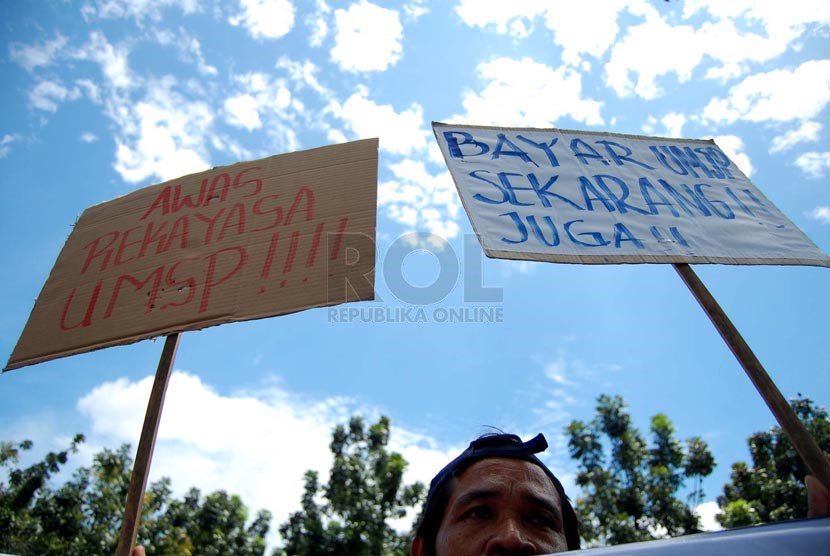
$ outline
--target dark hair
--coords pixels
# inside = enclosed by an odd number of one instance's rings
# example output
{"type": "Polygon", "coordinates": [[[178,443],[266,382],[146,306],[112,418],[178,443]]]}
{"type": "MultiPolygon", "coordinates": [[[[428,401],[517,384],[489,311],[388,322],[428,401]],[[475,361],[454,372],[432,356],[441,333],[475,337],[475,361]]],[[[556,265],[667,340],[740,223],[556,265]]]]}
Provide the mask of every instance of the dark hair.
{"type": "Polygon", "coordinates": [[[482,435],[471,443],[469,447],[440,471],[432,480],[415,534],[423,539],[426,554],[434,554],[437,534],[451,494],[452,478],[459,476],[472,464],[483,459],[495,457],[504,457],[524,460],[539,466],[551,480],[561,500],[563,517],[563,524],[568,550],[580,549],[580,539],[576,514],[559,480],[535,454],[546,450],[548,445],[543,435],[539,434],[527,442],[523,442],[517,435],[501,433],[482,435]]]}

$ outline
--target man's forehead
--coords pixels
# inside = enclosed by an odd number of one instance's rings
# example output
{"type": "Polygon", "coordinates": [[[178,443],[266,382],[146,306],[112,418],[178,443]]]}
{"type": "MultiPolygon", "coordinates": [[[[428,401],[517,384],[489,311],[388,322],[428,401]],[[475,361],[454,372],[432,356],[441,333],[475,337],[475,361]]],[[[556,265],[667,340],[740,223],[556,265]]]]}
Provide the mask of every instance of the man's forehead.
{"type": "Polygon", "coordinates": [[[474,463],[456,478],[456,483],[453,494],[460,494],[458,490],[468,490],[480,488],[514,488],[518,486],[522,486],[537,495],[552,499],[558,506],[560,503],[559,496],[550,478],[538,465],[522,459],[493,457],[495,458],[486,458],[474,463]]]}

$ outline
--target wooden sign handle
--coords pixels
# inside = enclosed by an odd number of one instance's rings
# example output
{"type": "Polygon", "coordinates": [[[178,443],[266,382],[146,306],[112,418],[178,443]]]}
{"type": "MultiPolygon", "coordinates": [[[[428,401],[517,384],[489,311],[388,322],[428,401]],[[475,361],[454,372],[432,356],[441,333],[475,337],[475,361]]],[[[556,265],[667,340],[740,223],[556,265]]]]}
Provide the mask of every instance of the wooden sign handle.
{"type": "Polygon", "coordinates": [[[156,438],[168,382],[178,346],[180,334],[174,333],[167,336],[160,360],[149,400],[129,486],[116,554],[116,556],[130,556],[136,541],[140,522],[140,515],[156,438]]]}
{"type": "Polygon", "coordinates": [[[811,473],[826,487],[830,490],[830,462],[815,440],[797,416],[739,332],[696,274],[688,264],[673,264],[676,271],[692,293],[737,359],[786,434],[811,473]]]}

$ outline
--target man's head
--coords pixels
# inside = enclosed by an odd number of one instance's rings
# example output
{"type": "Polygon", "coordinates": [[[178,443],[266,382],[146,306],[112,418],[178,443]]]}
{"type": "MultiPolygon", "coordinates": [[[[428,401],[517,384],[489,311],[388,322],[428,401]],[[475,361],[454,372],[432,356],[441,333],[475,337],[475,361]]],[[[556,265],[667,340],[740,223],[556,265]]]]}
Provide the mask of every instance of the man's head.
{"type": "Polygon", "coordinates": [[[412,556],[437,556],[475,554],[542,554],[579,549],[579,538],[576,515],[558,479],[535,455],[548,447],[541,433],[524,444],[517,435],[490,434],[473,441],[465,451],[441,470],[432,481],[411,551],[412,556]]]}

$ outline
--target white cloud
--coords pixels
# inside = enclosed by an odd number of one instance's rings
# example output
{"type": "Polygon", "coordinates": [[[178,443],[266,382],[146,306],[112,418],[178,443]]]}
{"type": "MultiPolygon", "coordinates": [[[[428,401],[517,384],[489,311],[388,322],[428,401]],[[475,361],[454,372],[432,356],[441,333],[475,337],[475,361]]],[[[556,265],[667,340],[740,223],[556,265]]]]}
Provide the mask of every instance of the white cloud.
{"type": "MultiPolygon", "coordinates": [[[[545,429],[560,429],[572,419],[574,410],[585,404],[584,389],[601,380],[606,381],[609,376],[619,371],[621,367],[616,364],[588,363],[570,355],[565,348],[559,349],[555,358],[548,357],[537,361],[542,369],[544,378],[532,391],[527,393],[529,409],[536,419],[535,426],[545,429]]],[[[567,452],[566,436],[556,436],[549,439],[554,448],[553,453],[567,452]]],[[[566,342],[572,342],[573,338],[561,338],[566,342]]],[[[562,466],[568,466],[566,461],[562,466]]],[[[608,383],[602,387],[607,388],[608,383]]]]}
{"type": "Polygon", "coordinates": [[[674,72],[680,82],[688,81],[691,77],[693,69],[700,64],[703,58],[703,53],[699,47],[695,29],[687,25],[672,26],[660,18],[654,18],[644,23],[629,27],[626,36],[614,45],[610,58],[605,67],[607,81],[610,87],[614,89],[618,96],[624,97],[635,94],[647,100],[661,96],[663,91],[657,84],[658,77],[674,72]]]}
{"type": "Polygon", "coordinates": [[[566,67],[555,69],[526,57],[519,60],[502,57],[480,64],[477,68],[478,75],[484,85],[476,91],[466,91],[461,102],[466,112],[461,116],[454,116],[454,120],[484,125],[521,126],[543,127],[552,125],[561,118],[567,116],[577,121],[592,125],[603,124],[600,112],[602,102],[582,98],[582,82],[580,73],[566,67]]]}
{"type": "MultiPolygon", "coordinates": [[[[365,87],[359,87],[342,105],[336,101],[331,101],[326,111],[343,121],[359,138],[380,137],[380,149],[392,153],[406,155],[425,150],[430,134],[423,126],[423,111],[420,105],[414,104],[398,113],[392,105],[379,104],[368,98],[369,92],[365,87]]],[[[334,135],[329,138],[335,139],[334,135]]]]}
{"type": "Polygon", "coordinates": [[[216,75],[217,71],[216,67],[209,64],[205,61],[201,48],[201,44],[198,39],[190,35],[184,27],[179,27],[176,31],[156,30],[154,34],[156,41],[163,46],[171,45],[177,48],[183,61],[190,63],[194,62],[198,71],[204,75],[216,75]]]}
{"type": "MultiPolygon", "coordinates": [[[[230,153],[238,158],[251,158],[251,153],[214,128],[214,115],[217,111],[204,82],[192,79],[180,85],[174,77],[146,78],[131,71],[129,65],[130,43],[112,44],[102,32],[95,30],[81,47],[67,47],[55,56],[62,60],[92,62],[100,68],[103,79],[76,78],[72,87],[54,78],[39,80],[29,93],[30,104],[36,109],[47,112],[55,112],[61,103],[85,96],[94,103],[102,105],[104,114],[115,124],[114,141],[116,146],[114,168],[126,182],[135,183],[154,177],[164,180],[209,168],[209,148],[230,153]]],[[[302,106],[293,99],[288,89],[280,82],[273,85],[264,101],[257,97],[257,102],[269,104],[260,114],[268,125],[266,132],[280,148],[295,149],[296,139],[292,127],[264,118],[283,110],[290,103],[292,114],[279,116],[289,120],[302,106]]],[[[214,75],[216,70],[203,60],[200,43],[183,30],[179,35],[165,32],[155,32],[149,36],[162,46],[174,46],[186,60],[195,62],[196,69],[205,75],[214,75]]],[[[238,117],[237,125],[252,125],[249,113],[248,118],[238,117]]]]}
{"type": "MultiPolygon", "coordinates": [[[[37,109],[54,113],[61,102],[78,99],[85,93],[93,102],[103,104],[105,113],[116,125],[115,137],[116,149],[114,167],[126,182],[135,183],[154,176],[164,180],[209,168],[207,149],[213,118],[213,110],[203,101],[189,99],[176,91],[177,82],[171,77],[147,81],[134,75],[128,65],[129,50],[125,45],[112,45],[103,33],[96,31],[91,33],[87,42],[79,48],[67,48],[62,57],[75,61],[89,61],[98,64],[104,77],[100,84],[88,79],[78,79],[71,88],[56,80],[40,80],[30,93],[30,103],[37,109]],[[141,87],[145,88],[143,96],[136,95],[141,87]]],[[[191,42],[189,48],[198,53],[198,45],[191,42]]],[[[95,136],[88,135],[86,141],[95,136]]]]}
{"type": "MultiPolygon", "coordinates": [[[[171,477],[174,492],[179,496],[193,485],[206,493],[221,489],[238,494],[251,510],[267,509],[273,513],[271,542],[276,541],[278,525],[299,508],[303,485],[302,476],[307,469],[316,469],[325,483],[332,460],[329,445],[333,427],[348,420],[352,414],[363,413],[367,420],[375,418],[376,411],[359,407],[353,400],[343,398],[307,399],[282,389],[275,383],[267,384],[249,392],[222,394],[193,374],[175,371],[170,379],[151,470],[151,481],[163,476],[171,477]]],[[[77,401],[78,410],[90,419],[93,433],[88,443],[106,446],[126,442],[136,447],[153,378],[149,376],[137,382],[122,379],[102,384],[77,401]]],[[[405,480],[427,482],[454,455],[455,450],[440,449],[432,440],[417,433],[393,426],[389,448],[400,452],[410,464],[405,474],[405,480]]]]}
{"type": "Polygon", "coordinates": [[[809,121],[803,123],[798,129],[789,131],[783,135],[774,138],[772,146],[769,151],[771,153],[783,152],[801,143],[808,142],[816,142],[819,137],[819,133],[823,127],[819,122],[809,121]]]}
{"type": "Polygon", "coordinates": [[[754,122],[775,121],[808,120],[817,116],[830,103],[830,60],[812,60],[804,63],[793,71],[783,69],[752,75],[730,89],[728,98],[713,98],[703,111],[703,119],[719,123],[732,123],[740,119],[754,122]]]}
{"type": "MultiPolygon", "coordinates": [[[[580,378],[573,365],[580,365],[580,362],[568,361],[561,351],[556,360],[543,363],[543,372],[546,380],[538,389],[535,395],[542,398],[533,404],[531,411],[536,418],[538,426],[542,428],[560,428],[572,418],[572,409],[578,405],[577,400],[572,394],[574,390],[579,389],[578,379],[580,378]]],[[[552,442],[561,442],[562,439],[553,439],[552,442]]]]}
{"type": "Polygon", "coordinates": [[[700,519],[701,527],[702,531],[716,531],[724,529],[716,519],[717,514],[721,513],[720,507],[718,506],[717,502],[711,501],[700,504],[693,509],[700,519]]]}
{"type": "Polygon", "coordinates": [[[569,386],[574,384],[566,377],[566,364],[564,357],[560,356],[556,361],[550,362],[545,365],[544,370],[545,376],[555,383],[564,386],[569,386]]]}
{"type": "Polygon", "coordinates": [[[66,46],[67,38],[59,34],[55,38],[40,45],[21,45],[17,43],[12,43],[10,47],[10,53],[11,59],[22,66],[29,71],[37,67],[50,65],[55,62],[56,55],[66,46]]]}
{"type": "Polygon", "coordinates": [[[83,4],[81,11],[86,20],[94,18],[109,19],[115,19],[131,17],[141,21],[145,16],[157,22],[162,18],[161,10],[171,6],[180,7],[185,14],[195,13],[199,8],[197,0],[97,0],[83,4]]]}
{"type": "Polygon", "coordinates": [[[261,127],[262,123],[259,117],[259,110],[267,107],[270,87],[268,76],[263,73],[255,72],[236,76],[235,80],[241,87],[242,93],[226,99],[224,106],[231,124],[246,128],[249,130],[261,127]]]}
{"type": "Polygon", "coordinates": [[[749,155],[744,152],[744,146],[743,141],[740,137],[731,135],[713,137],[717,144],[721,149],[738,168],[749,178],[753,172],[753,167],[749,155]]]}
{"type": "Polygon", "coordinates": [[[508,279],[516,275],[532,275],[541,263],[531,261],[527,261],[495,259],[493,262],[499,270],[500,275],[506,279],[508,279]]]}
{"type": "Polygon", "coordinates": [[[563,48],[562,61],[576,67],[582,63],[584,53],[597,58],[601,58],[612,44],[619,30],[617,21],[621,11],[626,8],[633,13],[642,13],[644,3],[640,1],[620,0],[606,0],[600,9],[589,3],[582,3],[565,0],[515,0],[511,2],[496,0],[461,0],[455,10],[465,24],[472,27],[493,28],[497,33],[510,35],[518,39],[525,38],[533,32],[537,17],[543,18],[545,27],[554,33],[554,41],[563,48]]]}
{"type": "Polygon", "coordinates": [[[333,93],[321,85],[316,76],[318,69],[315,64],[307,60],[303,62],[294,61],[282,55],[277,62],[276,68],[285,70],[288,74],[291,80],[295,82],[298,86],[298,91],[307,86],[325,98],[330,98],[333,93]]]}
{"type": "Polygon", "coordinates": [[[315,0],[315,9],[306,16],[305,24],[310,28],[309,42],[310,46],[315,47],[321,46],[328,35],[329,31],[329,25],[327,20],[328,14],[331,14],[331,9],[328,5],[325,0],[315,0]]]}
{"type": "Polygon", "coordinates": [[[830,169],[830,152],[808,152],[798,157],[795,162],[796,166],[802,170],[807,177],[817,179],[824,177],[825,173],[830,169]]]}
{"type": "Polygon", "coordinates": [[[675,25],[652,9],[643,11],[646,20],[641,24],[629,27],[627,35],[613,47],[611,58],[606,68],[609,85],[621,96],[636,94],[649,100],[664,93],[657,79],[674,72],[681,83],[690,79],[694,70],[708,61],[715,62],[706,69],[705,78],[725,80],[736,78],[747,72],[751,64],[769,61],[792,48],[798,48],[796,40],[806,32],[812,22],[824,25],[830,22],[830,10],[825,3],[813,0],[794,6],[784,3],[739,0],[732,2],[721,2],[710,0],[693,0],[683,3],[683,19],[691,21],[700,11],[706,11],[710,20],[697,27],[685,24],[675,25]]]}
{"type": "Polygon", "coordinates": [[[249,131],[260,128],[262,125],[258,110],[260,105],[254,97],[248,94],[244,94],[228,98],[224,104],[224,108],[228,122],[232,125],[245,128],[249,131]]]}
{"type": "Polygon", "coordinates": [[[189,101],[174,90],[175,82],[171,77],[150,85],[144,98],[128,107],[123,98],[113,105],[111,116],[120,127],[116,142],[117,146],[115,168],[126,182],[135,183],[156,176],[162,181],[208,169],[210,165],[207,160],[207,139],[213,123],[213,111],[204,101],[189,101]]]}
{"type": "Polygon", "coordinates": [[[456,14],[469,26],[484,28],[490,26],[495,27],[496,32],[503,34],[510,34],[518,38],[527,37],[532,31],[534,18],[544,11],[543,5],[537,0],[513,0],[509,2],[498,0],[461,0],[456,7],[456,14]]]}
{"type": "Polygon", "coordinates": [[[278,39],[286,35],[293,28],[295,13],[294,4],[289,0],[240,0],[240,5],[242,12],[228,20],[231,25],[237,26],[243,25],[254,39],[278,39]]]}
{"type": "Polygon", "coordinates": [[[85,143],[93,143],[98,141],[98,137],[93,133],[89,132],[85,132],[80,136],[81,140],[85,143]]]}
{"type": "Polygon", "coordinates": [[[20,140],[19,136],[15,134],[4,134],[0,140],[0,159],[6,158],[11,151],[11,146],[16,142],[20,140]]]}
{"type": "Polygon", "coordinates": [[[549,2],[545,15],[546,26],[555,33],[555,40],[563,49],[562,60],[574,66],[579,65],[583,58],[583,54],[588,54],[596,58],[601,58],[614,42],[619,31],[618,18],[623,9],[627,7],[629,11],[633,13],[641,11],[640,2],[632,2],[628,0],[611,0],[604,2],[599,9],[596,5],[565,0],[549,2]]]}
{"type": "Polygon", "coordinates": [[[33,108],[46,112],[55,113],[63,102],[78,100],[85,94],[92,102],[100,102],[100,92],[98,86],[88,79],[77,79],[73,86],[68,87],[58,79],[41,79],[29,92],[29,102],[33,108]]]}
{"type": "Polygon", "coordinates": [[[380,183],[378,191],[378,206],[384,208],[388,217],[412,231],[427,231],[447,240],[456,237],[460,230],[457,220],[460,210],[460,202],[450,175],[446,170],[434,176],[429,172],[424,162],[411,159],[388,165],[395,178],[380,183]]]}
{"type": "Polygon", "coordinates": [[[253,72],[233,77],[239,89],[236,94],[226,99],[223,106],[225,119],[229,124],[251,131],[262,128],[273,140],[275,144],[269,150],[288,151],[296,150],[298,146],[296,117],[304,112],[304,106],[289,90],[284,79],[272,79],[267,73],[253,72]]]}
{"type": "Polygon", "coordinates": [[[776,42],[790,42],[807,30],[807,24],[814,23],[825,25],[830,23],[830,6],[822,0],[800,0],[792,3],[768,2],[753,0],[733,0],[729,2],[722,2],[718,0],[687,0],[683,2],[684,18],[691,18],[701,11],[706,11],[716,18],[740,20],[761,26],[770,40],[776,42]]]}
{"type": "Polygon", "coordinates": [[[665,127],[667,134],[673,137],[682,137],[683,133],[682,132],[683,127],[687,121],[687,117],[685,115],[678,113],[670,113],[663,117],[662,122],[665,127]]]}
{"type": "Polygon", "coordinates": [[[830,224],[830,206],[817,206],[809,215],[809,217],[823,224],[830,224]]]}
{"type": "Polygon", "coordinates": [[[88,79],[78,79],[75,83],[78,88],[83,91],[90,100],[95,103],[100,103],[101,99],[101,91],[99,85],[88,79]]]}
{"type": "Polygon", "coordinates": [[[70,89],[66,88],[61,82],[45,80],[39,82],[32,90],[29,95],[29,99],[32,106],[37,109],[53,113],[57,111],[59,104],[65,101],[78,99],[81,95],[80,91],[76,88],[70,89]]]}
{"type": "Polygon", "coordinates": [[[492,29],[501,34],[508,34],[520,40],[533,34],[537,18],[543,19],[545,27],[553,33],[553,40],[563,48],[562,61],[574,67],[588,66],[587,55],[601,60],[612,47],[611,59],[605,67],[609,85],[621,96],[637,95],[649,99],[664,94],[659,79],[673,72],[681,82],[690,79],[694,70],[709,61],[705,76],[709,79],[734,79],[747,72],[751,63],[765,62],[779,56],[789,48],[798,49],[797,39],[810,30],[810,24],[827,25],[830,21],[830,7],[822,0],[805,0],[794,5],[778,2],[759,2],[752,0],[690,0],[682,3],[682,12],[675,9],[658,10],[653,4],[640,0],[606,0],[600,8],[591,3],[562,0],[515,0],[511,2],[496,0],[459,0],[455,12],[467,26],[492,29]],[[614,44],[620,30],[619,19],[625,9],[634,20],[623,38],[614,44]],[[698,24],[701,12],[708,21],[698,24]]]}
{"type": "MultiPolygon", "coordinates": [[[[392,431],[390,437],[389,448],[402,454],[408,465],[403,477],[406,483],[423,482],[427,488],[431,480],[441,469],[461,452],[467,446],[442,446],[433,439],[420,433],[400,427],[396,427],[393,422],[392,431]]],[[[410,520],[407,526],[412,525],[410,520]]]]}
{"type": "MultiPolygon", "coordinates": [[[[298,508],[302,490],[302,474],[309,469],[316,469],[326,476],[332,460],[328,447],[332,426],[345,418],[344,409],[354,405],[347,400],[330,399],[317,402],[300,400],[277,389],[261,391],[258,395],[221,395],[194,375],[176,371],[171,377],[161,421],[152,469],[152,478],[170,477],[177,495],[194,485],[206,492],[222,489],[238,493],[252,510],[264,508],[274,513],[274,528],[298,508]],[[290,457],[286,457],[286,446],[290,446],[290,457]]],[[[152,383],[152,376],[135,383],[122,379],[102,384],[79,400],[78,409],[92,421],[93,438],[104,444],[130,442],[135,449],[152,383]]]]}
{"type": "MultiPolygon", "coordinates": [[[[546,399],[542,406],[534,408],[533,413],[538,418],[538,426],[545,428],[560,428],[572,419],[572,409],[576,404],[576,399],[567,393],[564,388],[549,389],[546,393],[546,399]]],[[[562,443],[562,438],[551,439],[555,443],[562,443]]]]}
{"type": "Polygon", "coordinates": [[[106,80],[108,85],[116,89],[128,89],[134,85],[134,79],[129,70],[128,61],[129,50],[123,46],[115,47],[109,42],[103,33],[97,31],[90,34],[89,41],[82,47],[69,53],[70,58],[81,60],[89,60],[99,64],[106,80]]]}
{"type": "Polygon", "coordinates": [[[647,123],[642,128],[645,133],[678,138],[683,136],[683,128],[688,121],[688,117],[681,113],[671,112],[658,119],[652,116],[648,116],[647,123]]]}
{"type": "Polygon", "coordinates": [[[421,17],[429,13],[430,9],[423,4],[427,4],[427,0],[411,0],[411,1],[403,5],[402,9],[408,21],[416,21],[421,17]]]}
{"type": "MultiPolygon", "coordinates": [[[[207,95],[199,82],[189,81],[181,87],[174,78],[145,79],[131,72],[128,62],[130,51],[124,44],[112,45],[103,33],[97,31],[90,34],[88,41],[79,48],[67,48],[62,56],[69,60],[94,62],[99,66],[104,78],[98,82],[84,78],[77,79],[71,88],[57,81],[40,81],[30,93],[31,104],[39,109],[54,113],[60,102],[77,99],[84,94],[94,103],[103,105],[104,114],[115,124],[114,140],[116,145],[114,167],[126,182],[135,183],[153,177],[165,180],[210,168],[208,147],[241,155],[249,153],[213,129],[214,109],[200,97],[207,95]]],[[[200,46],[185,35],[174,41],[156,33],[156,37],[163,45],[170,44],[195,56],[200,57],[200,46]]],[[[203,61],[196,62],[203,73],[211,73],[203,61]]]]}
{"type": "Polygon", "coordinates": [[[330,52],[333,61],[346,71],[356,72],[383,71],[396,63],[401,58],[403,28],[397,11],[384,8],[365,0],[351,5],[347,10],[339,9],[335,11],[336,30],[335,45],[330,52]]]}
{"type": "MultiPolygon", "coordinates": [[[[589,364],[580,359],[571,357],[564,350],[560,350],[556,360],[544,363],[545,376],[560,386],[573,386],[588,381],[594,381],[620,371],[622,367],[618,364],[596,363],[589,364]]],[[[566,340],[572,342],[573,337],[566,340]]]]}

